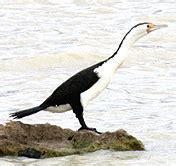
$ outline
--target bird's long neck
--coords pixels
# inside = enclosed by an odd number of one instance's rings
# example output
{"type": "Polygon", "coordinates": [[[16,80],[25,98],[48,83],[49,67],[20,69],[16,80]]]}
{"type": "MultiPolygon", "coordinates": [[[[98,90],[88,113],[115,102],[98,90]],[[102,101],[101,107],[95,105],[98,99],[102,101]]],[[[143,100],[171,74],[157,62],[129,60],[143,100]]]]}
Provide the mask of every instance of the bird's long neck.
{"type": "Polygon", "coordinates": [[[96,67],[95,72],[97,72],[100,77],[107,76],[110,78],[115,72],[124,62],[128,55],[128,51],[131,46],[140,38],[133,30],[136,26],[135,26],[128,31],[128,32],[123,38],[117,50],[112,56],[105,60],[103,64],[97,68],[96,67]]]}
{"type": "Polygon", "coordinates": [[[108,58],[107,63],[109,63],[111,68],[112,72],[115,72],[117,69],[118,68],[120,67],[128,56],[128,51],[133,44],[134,44],[137,39],[135,38],[133,34],[130,34],[130,30],[124,37],[121,42],[117,50],[112,56],[108,58]]]}

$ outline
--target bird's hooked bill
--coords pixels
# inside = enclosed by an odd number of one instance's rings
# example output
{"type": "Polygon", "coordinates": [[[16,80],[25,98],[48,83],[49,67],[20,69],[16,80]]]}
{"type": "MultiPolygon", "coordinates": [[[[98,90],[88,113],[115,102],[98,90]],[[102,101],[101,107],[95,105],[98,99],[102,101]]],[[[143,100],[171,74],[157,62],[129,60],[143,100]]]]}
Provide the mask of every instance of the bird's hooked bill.
{"type": "Polygon", "coordinates": [[[159,25],[151,24],[150,26],[150,23],[147,29],[147,33],[151,32],[155,30],[159,30],[158,29],[169,27],[168,26],[167,24],[157,24],[159,25]]]}
{"type": "Polygon", "coordinates": [[[161,24],[159,25],[155,25],[155,28],[158,29],[165,28],[169,26],[166,24],[161,24]]]}

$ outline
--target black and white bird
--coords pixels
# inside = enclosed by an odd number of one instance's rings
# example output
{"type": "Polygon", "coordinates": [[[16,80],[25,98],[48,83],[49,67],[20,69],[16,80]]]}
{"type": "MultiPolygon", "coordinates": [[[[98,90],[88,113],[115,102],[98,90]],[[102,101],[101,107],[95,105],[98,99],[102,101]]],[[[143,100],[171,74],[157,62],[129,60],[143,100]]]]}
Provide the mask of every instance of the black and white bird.
{"type": "Polygon", "coordinates": [[[29,115],[36,113],[42,110],[59,113],[68,111],[72,109],[78,119],[81,126],[80,130],[84,129],[94,131],[100,133],[94,128],[89,128],[86,124],[83,116],[83,112],[85,108],[89,102],[100,94],[108,85],[113,75],[116,71],[122,64],[127,57],[128,56],[127,52],[130,47],[139,39],[153,31],[167,26],[165,25],[157,25],[147,22],[143,22],[145,23],[140,23],[132,27],[126,34],[123,38],[117,50],[113,55],[106,59],[83,70],[74,75],[70,78],[64,82],[40,105],[36,107],[24,110],[10,114],[10,116],[16,119],[22,118],[29,115]]]}

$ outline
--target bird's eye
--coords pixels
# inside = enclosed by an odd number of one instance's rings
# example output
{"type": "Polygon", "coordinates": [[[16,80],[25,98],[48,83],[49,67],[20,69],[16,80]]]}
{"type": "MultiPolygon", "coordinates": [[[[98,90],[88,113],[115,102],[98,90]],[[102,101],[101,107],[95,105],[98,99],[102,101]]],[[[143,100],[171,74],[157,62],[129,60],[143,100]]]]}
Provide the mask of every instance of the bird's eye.
{"type": "Polygon", "coordinates": [[[150,28],[150,25],[148,23],[147,28],[150,28]]]}

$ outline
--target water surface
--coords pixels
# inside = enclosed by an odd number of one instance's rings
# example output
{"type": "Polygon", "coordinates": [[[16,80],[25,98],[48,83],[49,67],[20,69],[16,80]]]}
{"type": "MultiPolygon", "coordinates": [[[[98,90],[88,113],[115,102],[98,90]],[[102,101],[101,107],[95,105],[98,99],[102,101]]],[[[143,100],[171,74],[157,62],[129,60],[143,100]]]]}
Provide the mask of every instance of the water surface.
{"type": "MultiPolygon", "coordinates": [[[[175,0],[151,0],[147,1],[113,0],[94,1],[78,0],[69,0],[66,2],[60,2],[56,0],[0,0],[0,54],[0,96],[1,112],[0,123],[4,123],[9,121],[9,113],[19,110],[38,105],[47,97],[51,94],[54,89],[65,80],[78,71],[110,56],[115,52],[123,36],[134,24],[147,21],[157,23],[164,23],[169,25],[169,27],[152,33],[148,36],[142,39],[131,48],[128,61],[116,72],[111,83],[108,87],[102,94],[89,104],[85,112],[85,118],[89,126],[95,127],[100,131],[113,131],[122,128],[143,141],[146,148],[146,152],[123,152],[101,151],[89,154],[71,156],[39,160],[23,158],[16,158],[8,157],[0,158],[0,165],[31,165],[29,166],[46,165],[124,165],[175,165],[176,161],[176,124],[175,120],[176,114],[176,42],[176,4],[175,0]]],[[[77,120],[72,112],[57,114],[41,111],[41,112],[25,118],[20,121],[31,124],[38,123],[48,123],[57,125],[75,130],[80,127],[77,120]]]]}

